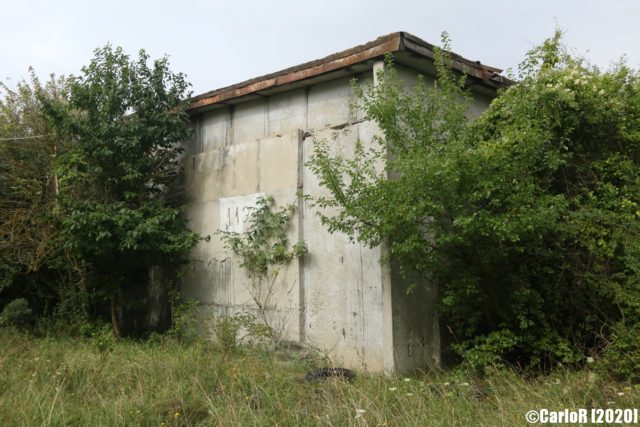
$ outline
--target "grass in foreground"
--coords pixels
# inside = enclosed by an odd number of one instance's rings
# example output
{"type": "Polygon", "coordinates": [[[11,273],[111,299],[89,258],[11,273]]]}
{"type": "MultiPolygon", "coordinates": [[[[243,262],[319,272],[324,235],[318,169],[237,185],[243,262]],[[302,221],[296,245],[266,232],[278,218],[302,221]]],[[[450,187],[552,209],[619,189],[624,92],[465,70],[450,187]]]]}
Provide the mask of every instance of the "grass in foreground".
{"type": "Polygon", "coordinates": [[[525,425],[524,414],[531,409],[548,408],[553,410],[597,407],[632,408],[640,406],[640,389],[609,381],[592,372],[562,372],[532,380],[524,380],[509,372],[501,371],[479,382],[451,373],[403,377],[360,374],[352,384],[338,379],[320,383],[306,383],[304,377],[307,371],[322,362],[302,359],[297,352],[268,352],[253,348],[241,348],[234,355],[225,356],[209,344],[182,346],[170,340],[153,343],[122,341],[107,345],[94,339],[42,339],[29,337],[6,330],[0,330],[0,426],[72,425],[85,426],[189,426],[193,425],[264,426],[324,425],[331,426],[450,426],[458,425],[503,426],[525,425]]]}

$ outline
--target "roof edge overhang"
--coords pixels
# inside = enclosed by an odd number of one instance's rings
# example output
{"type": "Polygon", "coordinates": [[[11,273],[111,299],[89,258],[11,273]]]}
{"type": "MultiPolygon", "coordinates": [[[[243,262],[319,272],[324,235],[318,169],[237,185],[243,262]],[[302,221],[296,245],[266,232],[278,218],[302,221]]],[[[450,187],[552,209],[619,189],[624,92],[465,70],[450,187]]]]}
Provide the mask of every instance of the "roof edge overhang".
{"type": "MultiPolygon", "coordinates": [[[[396,32],[378,38],[371,42],[312,61],[273,73],[258,77],[236,84],[204,93],[191,98],[187,111],[192,114],[215,107],[218,104],[224,105],[233,100],[251,95],[260,95],[260,92],[271,90],[281,86],[289,85],[351,67],[360,63],[382,58],[387,54],[405,51],[417,56],[433,60],[435,46],[406,32],[396,32]]],[[[450,51],[453,69],[466,74],[473,79],[476,84],[480,84],[494,90],[512,84],[510,80],[500,75],[501,69],[482,64],[478,61],[471,61],[450,51]]]]}

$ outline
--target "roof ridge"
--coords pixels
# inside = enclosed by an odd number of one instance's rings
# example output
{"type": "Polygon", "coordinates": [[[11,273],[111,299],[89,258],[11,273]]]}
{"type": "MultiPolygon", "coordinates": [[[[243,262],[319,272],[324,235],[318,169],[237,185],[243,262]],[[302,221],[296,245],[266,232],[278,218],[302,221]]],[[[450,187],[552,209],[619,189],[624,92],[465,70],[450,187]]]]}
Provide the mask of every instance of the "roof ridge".
{"type": "MultiPolygon", "coordinates": [[[[391,53],[402,51],[409,51],[433,60],[433,51],[436,46],[421,39],[407,32],[398,31],[379,37],[372,41],[310,61],[291,67],[197,95],[191,98],[189,110],[193,111],[202,108],[278,86],[288,84],[324,74],[391,53]]],[[[450,51],[452,57],[454,69],[467,73],[474,77],[485,81],[492,80],[499,85],[504,85],[507,80],[503,77],[498,75],[502,70],[497,68],[484,65],[477,61],[472,61],[450,51]],[[501,78],[495,81],[496,76],[501,78]]]]}

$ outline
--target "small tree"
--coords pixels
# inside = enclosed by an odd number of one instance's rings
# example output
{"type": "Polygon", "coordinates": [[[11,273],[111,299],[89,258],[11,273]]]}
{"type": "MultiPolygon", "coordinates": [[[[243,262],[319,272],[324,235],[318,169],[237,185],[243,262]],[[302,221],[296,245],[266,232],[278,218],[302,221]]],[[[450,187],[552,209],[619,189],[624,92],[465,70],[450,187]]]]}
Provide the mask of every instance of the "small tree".
{"type": "Polygon", "coordinates": [[[226,247],[241,259],[240,265],[245,271],[251,282],[247,288],[257,308],[261,320],[271,334],[277,332],[269,321],[267,314],[276,282],[281,270],[289,264],[293,259],[301,257],[307,253],[307,248],[305,242],[298,242],[292,245],[288,242],[287,232],[296,209],[295,205],[291,204],[285,206],[274,212],[272,208],[274,201],[273,196],[258,199],[256,208],[251,212],[248,229],[242,233],[226,231],[220,232],[226,247]]]}
{"type": "Polygon", "coordinates": [[[378,124],[382,133],[369,149],[358,143],[353,160],[331,154],[329,145],[319,140],[309,166],[331,194],[313,201],[322,208],[337,208],[337,214],[321,216],[331,231],[341,231],[373,246],[388,239],[391,254],[405,270],[417,271],[440,287],[440,311],[458,343],[457,350],[477,366],[503,359],[538,367],[583,361],[586,354],[599,351],[611,334],[611,327],[623,319],[634,324],[639,321],[640,235],[640,77],[621,63],[606,74],[565,53],[559,34],[531,52],[520,68],[519,83],[502,93],[479,119],[471,121],[465,117],[469,95],[464,89],[464,77],[455,77],[445,51],[436,49],[437,82],[430,89],[420,82],[408,93],[388,62],[379,86],[356,91],[366,116],[378,124]]]}
{"type": "Polygon", "coordinates": [[[97,50],[90,64],[82,69],[81,75],[69,78],[69,95],[67,103],[56,103],[43,99],[45,110],[52,122],[60,139],[71,141],[70,147],[57,161],[60,190],[61,245],[88,264],[94,282],[111,298],[111,315],[114,332],[120,336],[117,310],[122,289],[139,287],[146,282],[146,274],[152,265],[174,266],[180,263],[186,251],[197,242],[198,236],[187,229],[176,187],[180,169],[181,142],[189,138],[188,119],[185,109],[188,85],[182,74],[170,72],[167,58],[156,60],[149,66],[149,56],[142,50],[134,62],[120,49],[108,45],[97,50]]]}
{"type": "Polygon", "coordinates": [[[39,97],[63,102],[65,95],[65,79],[53,76],[43,84],[30,68],[30,81],[21,80],[13,89],[0,82],[0,293],[7,292],[14,296],[28,297],[32,302],[39,299],[35,307],[41,309],[47,299],[55,298],[55,287],[58,277],[50,271],[43,274],[40,283],[35,279],[39,272],[46,270],[58,255],[54,243],[58,228],[54,213],[58,183],[54,168],[55,158],[62,149],[61,143],[52,133],[50,124],[40,109],[39,97]]]}

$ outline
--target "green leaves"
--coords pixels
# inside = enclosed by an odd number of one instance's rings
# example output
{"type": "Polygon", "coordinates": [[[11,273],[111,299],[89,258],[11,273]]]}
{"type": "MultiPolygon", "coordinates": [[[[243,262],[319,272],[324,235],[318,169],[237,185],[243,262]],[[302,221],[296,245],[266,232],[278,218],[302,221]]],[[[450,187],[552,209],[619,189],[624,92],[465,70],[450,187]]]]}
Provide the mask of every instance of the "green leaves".
{"type": "MultiPolygon", "coordinates": [[[[90,306],[103,304],[105,293],[117,294],[116,290],[128,287],[144,291],[149,267],[160,265],[171,270],[183,262],[187,252],[200,238],[188,229],[182,213],[183,196],[179,189],[181,144],[189,138],[188,119],[185,109],[189,86],[183,75],[170,72],[166,57],[152,62],[144,51],[133,61],[120,49],[108,45],[95,51],[95,56],[79,75],[64,79],[53,79],[42,85],[32,72],[31,83],[21,82],[14,91],[0,84],[0,259],[0,291],[12,285],[12,292],[26,296],[40,315],[55,312],[76,318],[85,316],[90,306]]],[[[115,297],[112,318],[118,313],[115,297]]],[[[102,307],[94,312],[103,314],[102,307]]]]}
{"type": "Polygon", "coordinates": [[[408,271],[417,271],[440,286],[442,322],[453,330],[466,354],[476,360],[494,360],[492,356],[477,353],[496,350],[495,354],[535,366],[547,366],[558,361],[573,363],[604,340],[599,331],[624,317],[638,319],[640,222],[637,214],[640,203],[640,76],[622,64],[605,73],[564,52],[559,33],[531,52],[520,68],[519,83],[502,92],[482,115],[472,122],[465,117],[471,95],[464,90],[464,76],[456,76],[449,66],[446,50],[436,50],[435,61],[438,77],[433,86],[421,80],[408,92],[389,59],[376,87],[355,89],[363,113],[380,127],[381,137],[358,145],[349,159],[332,153],[325,142],[317,141],[309,166],[330,194],[311,201],[326,210],[320,215],[331,231],[340,231],[373,246],[388,239],[391,255],[408,271]],[[503,336],[515,337],[497,346],[488,343],[503,336]]]}
{"type": "Polygon", "coordinates": [[[64,95],[64,79],[53,77],[43,84],[30,69],[30,81],[20,81],[14,90],[0,83],[0,292],[7,286],[11,285],[17,277],[39,271],[53,255],[52,241],[57,231],[52,213],[55,208],[56,177],[53,166],[57,153],[65,143],[53,137],[50,124],[40,109],[38,99],[43,98],[61,101],[64,95]]]}
{"type": "Polygon", "coordinates": [[[276,211],[273,210],[274,200],[272,196],[258,198],[256,207],[250,212],[248,229],[242,233],[225,231],[219,231],[226,248],[241,258],[240,265],[245,271],[251,282],[247,288],[256,306],[262,325],[255,324],[251,325],[246,324],[250,333],[259,332],[254,338],[268,337],[277,341],[281,338],[283,331],[282,327],[276,328],[267,312],[274,307],[271,299],[276,293],[276,281],[281,270],[295,258],[299,258],[307,254],[307,246],[302,240],[290,246],[287,233],[296,209],[294,204],[285,205],[276,211]]]}
{"type": "Polygon", "coordinates": [[[268,197],[258,199],[256,208],[251,212],[248,229],[243,233],[219,231],[226,247],[241,258],[241,267],[245,269],[249,277],[259,279],[269,273],[272,268],[277,270],[295,258],[301,257],[307,253],[307,248],[303,241],[290,246],[288,240],[287,231],[296,208],[293,204],[286,205],[274,212],[271,208],[275,200],[269,195],[268,197]]]}
{"type": "Polygon", "coordinates": [[[60,176],[61,193],[59,199],[62,230],[61,245],[87,263],[105,283],[110,282],[110,270],[117,263],[122,272],[120,276],[126,285],[136,286],[136,272],[155,264],[176,264],[198,240],[198,236],[187,229],[176,187],[180,172],[178,158],[182,150],[180,144],[188,138],[187,116],[184,110],[188,86],[183,75],[170,72],[166,58],[150,62],[149,56],[142,50],[137,60],[132,60],[120,49],[108,45],[95,51],[95,56],[79,75],[69,79],[69,96],[66,102],[42,101],[59,137],[74,142],[58,157],[56,169],[60,176]]]}
{"type": "MultiPolygon", "coordinates": [[[[150,194],[173,182],[177,173],[177,157],[182,150],[179,144],[190,136],[187,125],[188,118],[184,110],[188,86],[182,74],[174,74],[169,71],[167,59],[156,60],[150,68],[148,55],[142,50],[137,61],[133,61],[120,49],[108,45],[95,51],[95,56],[89,65],[83,68],[82,75],[70,78],[70,93],[68,105],[47,103],[46,107],[55,123],[57,131],[68,138],[81,141],[73,149],[74,155],[65,156],[60,165],[66,180],[75,179],[78,169],[91,175],[95,193],[101,193],[105,199],[119,200],[125,192],[145,193],[150,194]]],[[[75,182],[68,182],[72,187],[75,182]]]]}

